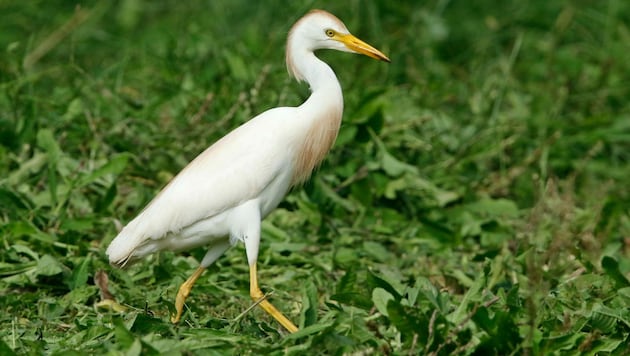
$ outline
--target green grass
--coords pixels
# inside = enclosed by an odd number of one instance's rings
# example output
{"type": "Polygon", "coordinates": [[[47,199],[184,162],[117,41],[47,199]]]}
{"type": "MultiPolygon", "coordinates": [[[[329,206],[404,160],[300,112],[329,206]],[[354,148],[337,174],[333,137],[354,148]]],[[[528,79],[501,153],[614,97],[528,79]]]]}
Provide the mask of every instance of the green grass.
{"type": "Polygon", "coordinates": [[[148,354],[327,354],[630,355],[630,103],[630,3],[621,0],[583,1],[388,1],[232,2],[120,0],[87,2],[79,9],[70,1],[0,1],[0,89],[0,354],[148,354]],[[204,249],[181,254],[161,253],[122,271],[110,267],[103,251],[116,234],[187,162],[222,135],[262,111],[278,105],[297,105],[308,96],[307,87],[289,80],[284,65],[284,40],[292,23],[311,8],[324,8],[339,16],[352,32],[390,55],[391,65],[337,52],[320,54],[336,71],[344,89],[346,106],[339,140],[311,182],[291,193],[265,221],[258,270],[263,291],[302,330],[291,336],[260,310],[250,308],[247,265],[243,245],[234,247],[203,275],[190,296],[182,324],[175,326],[168,321],[177,287],[197,266],[204,249]],[[109,291],[128,309],[122,313],[95,306],[102,298],[93,278],[100,269],[109,275],[109,291]]]}

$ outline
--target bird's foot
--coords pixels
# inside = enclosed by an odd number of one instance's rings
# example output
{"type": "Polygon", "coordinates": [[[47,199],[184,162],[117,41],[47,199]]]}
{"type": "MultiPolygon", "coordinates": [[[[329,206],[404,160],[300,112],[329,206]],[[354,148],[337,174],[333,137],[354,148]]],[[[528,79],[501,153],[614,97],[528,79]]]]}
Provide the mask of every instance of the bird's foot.
{"type": "Polygon", "coordinates": [[[171,317],[171,323],[178,323],[180,320],[183,313],[184,305],[187,298],[190,294],[191,289],[196,281],[201,275],[206,268],[200,267],[180,286],[177,294],[175,302],[176,314],[171,317]]]}
{"type": "Polygon", "coordinates": [[[260,289],[256,290],[252,290],[250,293],[252,300],[258,303],[258,305],[270,315],[292,334],[298,331],[297,327],[277,309],[268,301],[266,300],[264,295],[260,289]]]}

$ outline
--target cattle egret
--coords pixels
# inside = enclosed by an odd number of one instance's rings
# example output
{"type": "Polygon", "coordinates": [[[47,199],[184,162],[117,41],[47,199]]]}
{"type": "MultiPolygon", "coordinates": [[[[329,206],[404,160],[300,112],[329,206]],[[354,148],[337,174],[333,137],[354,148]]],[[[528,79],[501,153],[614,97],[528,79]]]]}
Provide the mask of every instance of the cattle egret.
{"type": "Polygon", "coordinates": [[[177,175],[145,208],[140,214],[125,226],[111,243],[106,251],[111,264],[121,268],[147,255],[164,250],[181,251],[203,246],[208,249],[198,269],[179,288],[175,301],[176,313],[171,319],[175,324],[181,318],[185,301],[194,283],[206,269],[232,245],[239,241],[244,242],[250,271],[250,297],[290,332],[298,331],[297,327],[290,321],[265,298],[258,285],[256,266],[261,232],[261,222],[281,201],[290,188],[307,180],[313,171],[321,162],[335,141],[340,125],[343,107],[342,90],[333,70],[313,53],[319,49],[329,49],[362,54],[389,63],[389,57],[351,34],[340,20],[330,13],[320,10],[313,10],[297,21],[289,32],[286,50],[286,64],[290,75],[309,84],[311,91],[309,98],[300,106],[272,108],[255,117],[229,133],[204,151],[177,175]]]}

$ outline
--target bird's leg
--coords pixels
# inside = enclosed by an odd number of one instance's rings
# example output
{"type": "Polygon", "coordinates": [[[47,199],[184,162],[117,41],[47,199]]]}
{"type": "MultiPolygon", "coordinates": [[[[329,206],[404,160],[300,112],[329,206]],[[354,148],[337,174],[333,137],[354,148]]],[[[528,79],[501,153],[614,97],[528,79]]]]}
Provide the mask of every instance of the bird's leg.
{"type": "Polygon", "coordinates": [[[261,301],[264,296],[258,285],[257,276],[257,270],[256,263],[250,265],[250,295],[252,299],[256,302],[260,301],[258,305],[276,320],[291,333],[298,331],[298,328],[269,302],[265,299],[261,301]]]}
{"type": "Polygon", "coordinates": [[[195,271],[180,287],[177,294],[175,304],[176,310],[176,314],[171,317],[171,323],[177,323],[179,322],[183,312],[184,303],[189,295],[192,288],[197,279],[198,279],[205,270],[205,267],[199,266],[195,271]]]}
{"type": "Polygon", "coordinates": [[[259,251],[260,237],[260,223],[261,219],[259,206],[257,201],[253,200],[244,204],[239,207],[238,215],[242,221],[248,222],[241,231],[236,230],[233,234],[237,236],[241,236],[245,245],[250,273],[250,297],[261,307],[291,333],[297,332],[298,328],[290,321],[267,300],[263,299],[264,295],[260,289],[258,284],[257,273],[257,260],[259,251]]]}
{"type": "Polygon", "coordinates": [[[176,310],[176,314],[171,317],[172,323],[178,323],[183,313],[183,306],[194,284],[208,266],[209,266],[215,261],[229,248],[230,244],[228,239],[225,239],[214,244],[208,251],[204,257],[200,265],[197,269],[180,287],[177,294],[175,304],[176,310]]]}

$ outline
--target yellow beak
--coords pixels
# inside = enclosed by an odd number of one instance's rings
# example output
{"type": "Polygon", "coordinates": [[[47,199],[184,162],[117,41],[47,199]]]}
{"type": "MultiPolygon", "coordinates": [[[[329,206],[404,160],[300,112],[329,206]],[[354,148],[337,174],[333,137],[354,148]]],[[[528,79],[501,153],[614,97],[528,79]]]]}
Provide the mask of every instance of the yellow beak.
{"type": "Polygon", "coordinates": [[[379,60],[390,62],[390,59],[384,54],[380,51],[370,45],[359,39],[351,34],[342,35],[336,34],[335,39],[342,43],[349,49],[353,51],[370,57],[379,60]]]}

